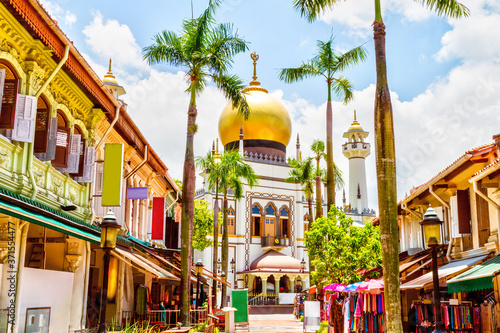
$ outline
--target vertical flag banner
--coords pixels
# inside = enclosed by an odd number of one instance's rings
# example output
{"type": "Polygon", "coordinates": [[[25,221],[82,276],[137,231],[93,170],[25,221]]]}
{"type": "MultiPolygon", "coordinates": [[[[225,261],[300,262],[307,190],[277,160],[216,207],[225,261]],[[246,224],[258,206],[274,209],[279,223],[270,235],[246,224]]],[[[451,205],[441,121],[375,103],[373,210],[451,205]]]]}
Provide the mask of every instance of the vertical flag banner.
{"type": "Polygon", "coordinates": [[[120,206],[122,202],[122,190],[123,156],[123,144],[121,143],[105,144],[104,165],[102,195],[102,206],[120,206]]]}
{"type": "Polygon", "coordinates": [[[165,197],[153,197],[152,223],[152,231],[151,240],[163,240],[164,238],[165,211],[165,197]]]}

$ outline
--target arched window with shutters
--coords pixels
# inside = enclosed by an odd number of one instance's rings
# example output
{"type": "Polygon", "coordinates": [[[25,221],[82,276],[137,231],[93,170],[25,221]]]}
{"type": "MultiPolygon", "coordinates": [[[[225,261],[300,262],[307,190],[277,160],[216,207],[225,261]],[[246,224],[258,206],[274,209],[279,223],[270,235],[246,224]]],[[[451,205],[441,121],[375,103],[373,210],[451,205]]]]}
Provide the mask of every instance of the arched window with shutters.
{"type": "Polygon", "coordinates": [[[78,165],[78,171],[74,173],[71,173],[72,176],[79,177],[83,176],[84,167],[85,151],[86,145],[86,141],[83,136],[83,132],[79,126],[75,124],[74,129],[74,135],[79,135],[79,145],[80,145],[78,153],[79,154],[78,165]]]}
{"type": "Polygon", "coordinates": [[[48,135],[49,127],[50,107],[45,97],[42,95],[37,101],[37,108],[35,128],[34,147],[34,152],[39,154],[46,153],[47,149],[48,135]]]}
{"type": "Polygon", "coordinates": [[[288,207],[284,206],[279,210],[280,214],[280,228],[281,236],[283,237],[290,238],[290,234],[289,217],[289,212],[288,207]]]}
{"type": "Polygon", "coordinates": [[[235,211],[231,206],[228,210],[228,235],[235,235],[235,211]]]}
{"type": "Polygon", "coordinates": [[[70,132],[69,123],[64,114],[61,110],[58,110],[57,115],[57,126],[55,152],[55,157],[52,162],[52,165],[57,168],[67,168],[69,149],[69,136],[70,132]]]}
{"type": "Polygon", "coordinates": [[[262,228],[261,226],[262,216],[262,209],[260,205],[256,203],[256,204],[253,205],[252,210],[252,236],[261,236],[261,232],[262,228]]]}
{"type": "Polygon", "coordinates": [[[0,90],[2,94],[2,102],[0,112],[0,129],[13,129],[14,127],[16,105],[17,99],[17,95],[19,91],[19,78],[15,70],[5,61],[0,59],[0,90]]]}

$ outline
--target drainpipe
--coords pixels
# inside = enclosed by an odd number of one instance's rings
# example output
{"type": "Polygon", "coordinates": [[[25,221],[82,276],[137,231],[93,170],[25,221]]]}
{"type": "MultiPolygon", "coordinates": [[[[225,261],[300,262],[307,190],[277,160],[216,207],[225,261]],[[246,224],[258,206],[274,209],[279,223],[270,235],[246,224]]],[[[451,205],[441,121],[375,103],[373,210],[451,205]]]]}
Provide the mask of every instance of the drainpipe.
{"type": "Polygon", "coordinates": [[[124,180],[126,180],[134,174],[147,162],[148,158],[148,147],[146,144],[145,149],[145,151],[143,160],[132,170],[125,176],[124,180]]]}
{"type": "MultiPolygon", "coordinates": [[[[447,250],[446,255],[446,256],[449,262],[451,261],[451,251],[453,243],[453,239],[451,234],[452,230],[450,215],[449,217],[447,213],[448,230],[450,239],[447,250]]],[[[429,191],[431,195],[435,197],[440,203],[448,209],[448,212],[451,212],[451,209],[448,203],[447,203],[433,191],[433,185],[429,185],[429,191]]]]}
{"type": "Polygon", "coordinates": [[[82,315],[80,325],[80,327],[85,327],[87,303],[88,297],[88,288],[90,265],[91,250],[91,246],[90,242],[85,242],[86,245],[85,250],[85,262],[84,267],[85,271],[84,280],[83,297],[82,308],[82,315]]]}
{"type": "MultiPolygon", "coordinates": [[[[35,179],[32,171],[34,148],[34,143],[28,143],[28,153],[27,170],[29,177],[33,190],[31,197],[32,201],[36,198],[37,192],[37,187],[35,179]]],[[[69,54],[69,50],[70,46],[66,44],[63,57],[48,78],[44,83],[40,89],[36,92],[35,97],[38,99],[42,93],[58,72],[62,67],[68,58],[69,54]]],[[[34,127],[33,130],[34,132],[34,127]]]]}
{"type": "Polygon", "coordinates": [[[120,113],[121,106],[119,105],[115,105],[116,109],[115,117],[114,118],[110,125],[107,129],[106,131],[99,142],[96,146],[95,151],[96,149],[96,153],[100,147],[104,142],[104,141],[109,133],[113,128],[117,121],[119,117],[120,113]]]}

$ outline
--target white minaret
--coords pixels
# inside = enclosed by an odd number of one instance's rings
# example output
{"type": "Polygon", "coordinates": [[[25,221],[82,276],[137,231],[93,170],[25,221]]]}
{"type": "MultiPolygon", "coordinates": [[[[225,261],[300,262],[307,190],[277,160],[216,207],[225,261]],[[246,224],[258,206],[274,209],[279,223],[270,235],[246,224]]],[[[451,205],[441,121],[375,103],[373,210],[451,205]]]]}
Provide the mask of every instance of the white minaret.
{"type": "Polygon", "coordinates": [[[357,209],[359,215],[362,213],[363,209],[368,209],[367,187],[366,182],[365,159],[370,153],[370,144],[363,140],[369,135],[369,132],[364,131],[356,118],[356,111],[354,111],[354,120],[347,132],[345,132],[342,136],[348,140],[343,146],[343,153],[349,160],[349,198],[348,205],[351,205],[351,209],[357,209]]]}

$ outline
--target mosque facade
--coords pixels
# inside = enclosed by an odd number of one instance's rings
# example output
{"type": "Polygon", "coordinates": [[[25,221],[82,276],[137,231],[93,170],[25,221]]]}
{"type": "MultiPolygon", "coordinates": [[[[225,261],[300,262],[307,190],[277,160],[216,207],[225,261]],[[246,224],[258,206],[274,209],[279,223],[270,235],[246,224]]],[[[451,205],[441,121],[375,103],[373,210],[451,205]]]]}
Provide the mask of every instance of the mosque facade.
{"type": "MultiPolygon", "coordinates": [[[[285,182],[292,168],[287,162],[286,148],[290,141],[292,130],[292,123],[288,112],[282,104],[268,93],[257,80],[254,67],[254,79],[244,91],[250,110],[250,116],[246,121],[229,102],[219,117],[219,136],[224,149],[237,149],[259,177],[259,184],[252,188],[246,186],[242,200],[236,200],[229,194],[228,208],[229,260],[235,263],[234,270],[230,268],[227,280],[235,289],[247,288],[250,295],[265,295],[276,298],[275,304],[288,304],[294,300],[290,295],[309,287],[308,255],[304,243],[304,233],[308,230],[309,222],[307,202],[300,184],[285,182]]],[[[195,199],[205,199],[215,207],[215,192],[204,181],[203,188],[197,190],[195,199]]],[[[217,267],[211,267],[214,248],[210,247],[194,256],[199,258],[214,272],[218,272],[217,267]]],[[[356,220],[364,221],[359,212],[363,212],[365,202],[361,201],[359,206],[342,207],[350,215],[360,215],[356,220]]],[[[363,194],[366,199],[366,175],[364,182],[360,183],[364,190],[363,194]]],[[[297,156],[300,156],[300,145],[297,136],[297,156]]],[[[347,150],[354,152],[354,148],[348,144],[347,150]]],[[[352,132],[364,139],[363,134],[352,132]]],[[[324,213],[326,213],[326,203],[323,203],[324,213]]],[[[253,55],[254,65],[257,57],[253,55]]],[[[218,257],[221,258],[220,247],[218,257]]]]}

